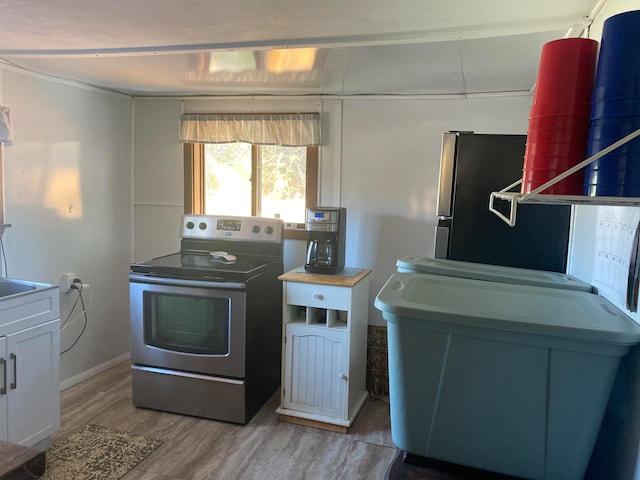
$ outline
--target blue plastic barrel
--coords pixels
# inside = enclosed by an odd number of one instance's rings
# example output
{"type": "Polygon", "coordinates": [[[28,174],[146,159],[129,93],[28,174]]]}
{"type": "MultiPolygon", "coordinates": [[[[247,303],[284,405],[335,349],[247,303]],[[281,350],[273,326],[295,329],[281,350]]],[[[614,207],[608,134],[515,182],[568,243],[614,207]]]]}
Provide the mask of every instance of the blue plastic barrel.
{"type": "MultiPolygon", "coordinates": [[[[592,96],[589,133],[587,143],[587,157],[593,155],[640,128],[640,9],[615,15],[604,21],[603,30],[592,96]]],[[[640,138],[636,138],[589,165],[585,169],[584,194],[590,196],[638,196],[640,192],[640,175],[634,173],[640,169],[640,138]]]]}

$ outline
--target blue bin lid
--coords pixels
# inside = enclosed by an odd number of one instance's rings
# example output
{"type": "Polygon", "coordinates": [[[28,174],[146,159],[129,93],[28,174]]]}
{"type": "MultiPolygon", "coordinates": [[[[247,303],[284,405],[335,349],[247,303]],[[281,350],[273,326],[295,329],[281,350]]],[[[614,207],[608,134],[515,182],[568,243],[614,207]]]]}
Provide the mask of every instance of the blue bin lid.
{"type": "Polygon", "coordinates": [[[640,326],[603,297],[584,292],[537,287],[416,273],[394,273],[376,296],[374,306],[383,312],[384,319],[400,324],[405,320],[411,323],[415,319],[434,321],[454,325],[492,329],[529,334],[535,334],[607,344],[630,345],[640,343],[640,326]]]}
{"type": "Polygon", "coordinates": [[[505,283],[528,285],[590,292],[594,291],[592,286],[570,275],[554,272],[467,262],[443,259],[438,259],[414,257],[402,257],[396,263],[398,272],[408,272],[425,273],[505,283]]]}

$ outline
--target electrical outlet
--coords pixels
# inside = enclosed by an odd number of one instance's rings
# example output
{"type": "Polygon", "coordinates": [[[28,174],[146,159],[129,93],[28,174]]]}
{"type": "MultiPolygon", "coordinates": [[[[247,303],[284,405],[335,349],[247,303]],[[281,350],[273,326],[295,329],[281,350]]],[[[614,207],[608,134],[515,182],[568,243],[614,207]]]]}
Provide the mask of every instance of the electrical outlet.
{"type": "Polygon", "coordinates": [[[70,288],[73,289],[77,290],[80,292],[82,292],[90,288],[90,284],[86,283],[81,283],[80,279],[76,279],[71,285],[70,288]]]}
{"type": "Polygon", "coordinates": [[[62,274],[60,284],[60,288],[61,292],[65,293],[69,292],[74,279],[77,278],[75,273],[67,272],[66,272],[62,274]]]}

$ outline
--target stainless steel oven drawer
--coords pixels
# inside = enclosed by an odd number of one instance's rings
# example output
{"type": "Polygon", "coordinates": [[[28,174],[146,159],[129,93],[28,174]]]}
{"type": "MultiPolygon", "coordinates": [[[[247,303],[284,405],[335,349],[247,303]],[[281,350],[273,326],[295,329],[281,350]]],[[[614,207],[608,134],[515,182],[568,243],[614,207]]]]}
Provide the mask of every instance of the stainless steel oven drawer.
{"type": "Polygon", "coordinates": [[[133,404],[140,407],[194,416],[243,424],[247,423],[247,415],[245,401],[245,381],[190,373],[143,366],[132,365],[132,384],[133,404]]]}
{"type": "Polygon", "coordinates": [[[286,303],[290,305],[296,305],[339,310],[349,310],[350,306],[351,289],[337,286],[292,282],[286,282],[286,303]]]}

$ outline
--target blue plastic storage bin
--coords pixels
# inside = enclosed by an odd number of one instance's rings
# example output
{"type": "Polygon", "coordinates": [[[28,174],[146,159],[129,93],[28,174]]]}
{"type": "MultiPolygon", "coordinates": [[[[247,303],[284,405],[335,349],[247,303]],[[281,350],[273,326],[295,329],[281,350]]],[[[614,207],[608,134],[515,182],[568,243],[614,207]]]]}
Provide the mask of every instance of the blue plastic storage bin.
{"type": "Polygon", "coordinates": [[[583,478],[599,429],[620,360],[634,344],[640,343],[640,327],[603,297],[585,292],[416,273],[395,273],[376,296],[375,304],[388,324],[389,374],[392,439],[398,447],[408,453],[530,479],[559,480],[579,480],[583,478]]]}

